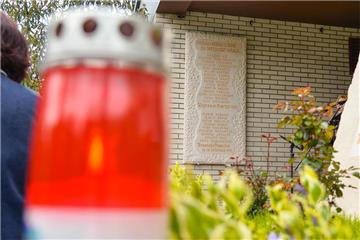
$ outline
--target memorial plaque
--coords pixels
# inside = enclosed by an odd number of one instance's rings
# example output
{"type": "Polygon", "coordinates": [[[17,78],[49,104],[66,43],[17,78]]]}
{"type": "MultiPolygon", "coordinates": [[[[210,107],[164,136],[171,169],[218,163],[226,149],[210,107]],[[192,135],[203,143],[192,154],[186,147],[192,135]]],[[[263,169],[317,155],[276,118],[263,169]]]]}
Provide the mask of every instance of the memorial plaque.
{"type": "Polygon", "coordinates": [[[246,119],[246,38],[214,34],[188,32],[186,35],[186,56],[185,109],[184,144],[184,161],[188,163],[226,163],[231,156],[245,157],[246,129],[245,130],[246,119]]]}

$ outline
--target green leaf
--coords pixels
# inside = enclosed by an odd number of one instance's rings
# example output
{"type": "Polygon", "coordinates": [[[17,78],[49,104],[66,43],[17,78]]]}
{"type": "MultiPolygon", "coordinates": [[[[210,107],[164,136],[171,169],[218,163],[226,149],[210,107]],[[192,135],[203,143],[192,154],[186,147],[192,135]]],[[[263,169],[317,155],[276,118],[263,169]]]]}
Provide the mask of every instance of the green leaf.
{"type": "Polygon", "coordinates": [[[277,126],[278,128],[282,128],[286,126],[289,122],[290,121],[290,117],[289,116],[285,116],[287,117],[282,118],[278,124],[277,126]]]}
{"type": "Polygon", "coordinates": [[[337,161],[336,163],[334,160],[332,165],[337,172],[340,168],[340,165],[337,161]]]}
{"type": "Polygon", "coordinates": [[[360,179],[360,172],[356,172],[352,173],[353,176],[359,179],[360,179]]]}
{"type": "Polygon", "coordinates": [[[314,139],[310,141],[309,146],[309,147],[313,147],[317,145],[318,144],[318,140],[314,139]]]}
{"type": "Polygon", "coordinates": [[[299,139],[302,139],[303,137],[303,132],[301,130],[297,130],[295,134],[295,137],[299,139]]]}
{"type": "Polygon", "coordinates": [[[336,195],[338,197],[342,197],[343,196],[343,192],[339,189],[335,189],[336,195]]]}
{"type": "Polygon", "coordinates": [[[305,120],[304,123],[304,125],[308,127],[309,126],[312,124],[312,121],[308,120],[305,120]]]}
{"type": "Polygon", "coordinates": [[[318,202],[321,198],[321,192],[322,194],[320,186],[318,184],[314,184],[313,186],[310,195],[311,193],[311,197],[314,203],[318,202]]]}
{"type": "Polygon", "coordinates": [[[300,146],[302,145],[302,140],[300,140],[296,138],[295,140],[294,138],[294,144],[300,146]]]}

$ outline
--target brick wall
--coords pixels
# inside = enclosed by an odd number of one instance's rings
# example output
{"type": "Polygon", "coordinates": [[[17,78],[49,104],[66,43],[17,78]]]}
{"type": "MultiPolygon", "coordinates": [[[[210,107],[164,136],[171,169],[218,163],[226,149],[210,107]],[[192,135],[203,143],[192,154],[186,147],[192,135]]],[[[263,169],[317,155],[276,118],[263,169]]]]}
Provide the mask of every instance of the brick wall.
{"type": "MultiPolygon", "coordinates": [[[[170,50],[171,106],[171,163],[182,161],[183,153],[184,107],[185,59],[185,31],[195,31],[219,33],[228,35],[245,36],[247,40],[247,100],[246,123],[247,127],[246,154],[251,157],[259,169],[265,168],[266,144],[261,137],[261,133],[270,133],[275,136],[288,134],[292,130],[277,129],[276,124],[283,115],[273,110],[273,106],[279,101],[291,98],[291,90],[303,86],[310,85],[313,89],[313,94],[319,102],[326,102],[335,101],[339,95],[345,94],[351,80],[348,64],[348,37],[360,37],[360,29],[348,28],[253,18],[195,12],[188,12],[185,18],[178,18],[172,14],[156,14],[155,22],[172,31],[172,41],[170,50]]],[[[289,146],[279,138],[271,150],[271,171],[276,172],[286,172],[283,167],[289,156],[289,146]]],[[[196,165],[195,172],[208,172],[215,176],[227,166],[221,165],[196,165]]]]}

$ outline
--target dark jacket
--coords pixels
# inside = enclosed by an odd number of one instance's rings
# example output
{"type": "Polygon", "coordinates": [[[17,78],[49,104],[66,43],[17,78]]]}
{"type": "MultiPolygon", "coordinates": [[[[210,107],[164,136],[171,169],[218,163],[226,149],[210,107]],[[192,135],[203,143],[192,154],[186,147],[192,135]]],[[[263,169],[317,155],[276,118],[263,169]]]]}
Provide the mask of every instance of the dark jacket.
{"type": "Polygon", "coordinates": [[[35,93],[21,85],[9,79],[5,74],[1,74],[1,239],[21,239],[23,226],[24,191],[27,167],[31,129],[37,97],[35,93]]]}

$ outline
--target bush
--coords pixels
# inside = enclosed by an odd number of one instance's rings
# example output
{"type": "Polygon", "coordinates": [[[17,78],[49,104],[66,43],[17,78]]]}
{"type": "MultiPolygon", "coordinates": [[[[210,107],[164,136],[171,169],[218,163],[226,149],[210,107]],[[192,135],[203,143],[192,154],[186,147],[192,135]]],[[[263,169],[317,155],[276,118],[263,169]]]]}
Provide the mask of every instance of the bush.
{"type": "MultiPolygon", "coordinates": [[[[266,172],[260,169],[256,169],[255,165],[250,157],[246,157],[241,160],[238,156],[229,158],[235,161],[236,169],[237,173],[241,175],[253,191],[253,201],[248,211],[248,215],[253,217],[260,214],[264,211],[269,207],[268,202],[269,198],[266,190],[266,186],[269,185],[276,184],[274,183],[282,184],[283,188],[287,190],[291,189],[292,183],[292,179],[286,177],[286,175],[275,174],[271,175],[269,170],[270,168],[270,151],[272,143],[278,139],[269,133],[267,134],[262,134],[261,136],[267,143],[266,168],[266,172]]],[[[288,169],[287,163],[282,169],[288,169]]]]}
{"type": "Polygon", "coordinates": [[[232,171],[225,173],[219,182],[215,183],[209,175],[194,176],[178,165],[171,169],[170,178],[171,182],[170,237],[174,239],[289,239],[351,239],[353,235],[351,229],[345,220],[337,217],[331,212],[330,207],[326,199],[326,188],[318,179],[317,175],[311,168],[306,166],[300,174],[300,183],[298,191],[292,194],[282,188],[281,184],[266,187],[270,198],[270,211],[254,218],[250,217],[247,213],[253,201],[253,193],[249,187],[236,172],[232,171]],[[259,224],[261,216],[265,216],[263,224],[259,224]]]}
{"type": "Polygon", "coordinates": [[[276,236],[282,239],[289,239],[293,238],[298,239],[352,239],[352,232],[348,225],[343,221],[334,217],[326,200],[326,190],[324,185],[319,181],[315,172],[309,167],[305,165],[304,170],[301,174],[300,179],[302,186],[300,186],[301,190],[292,194],[283,191],[281,185],[276,185],[272,187],[268,187],[269,196],[273,212],[272,217],[275,224],[275,230],[271,234],[271,236],[276,236]]]}
{"type": "MultiPolygon", "coordinates": [[[[289,102],[281,102],[276,105],[276,109],[284,110],[284,112],[290,111],[291,114],[282,118],[278,125],[279,129],[287,126],[295,128],[295,134],[287,138],[296,145],[302,147],[302,150],[297,152],[297,157],[289,160],[292,162],[296,160],[301,161],[303,165],[309,166],[316,171],[321,181],[324,185],[328,196],[328,200],[331,206],[336,206],[334,200],[338,197],[342,197],[344,188],[353,186],[346,186],[343,182],[343,178],[348,178],[351,173],[358,178],[359,174],[354,167],[346,169],[340,169],[340,163],[333,159],[333,154],[335,150],[332,145],[333,143],[335,126],[329,124],[327,120],[333,115],[333,110],[337,103],[332,103],[320,106],[311,94],[311,87],[295,89],[292,93],[299,99],[289,102]]],[[[339,212],[342,209],[336,208],[339,212]]]]}
{"type": "Polygon", "coordinates": [[[250,189],[239,177],[235,172],[228,173],[216,184],[209,175],[195,177],[189,172],[177,165],[171,169],[171,197],[170,222],[171,238],[178,239],[217,239],[221,238],[234,239],[248,239],[252,237],[252,233],[247,216],[247,211],[252,202],[252,195],[250,189]]]}

